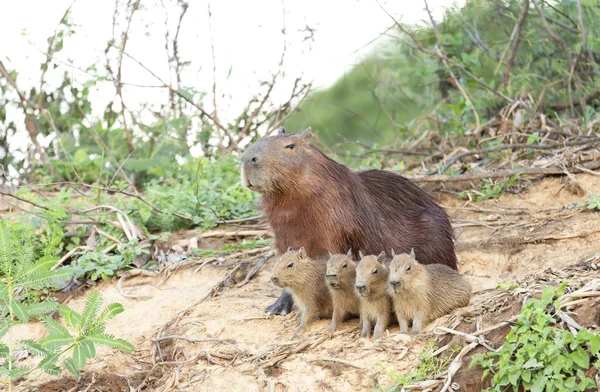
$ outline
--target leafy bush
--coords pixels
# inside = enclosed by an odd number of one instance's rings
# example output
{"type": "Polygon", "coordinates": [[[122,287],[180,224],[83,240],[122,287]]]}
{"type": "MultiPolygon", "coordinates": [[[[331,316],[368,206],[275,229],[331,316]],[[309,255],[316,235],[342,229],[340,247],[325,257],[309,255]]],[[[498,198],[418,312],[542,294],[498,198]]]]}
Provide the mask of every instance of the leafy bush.
{"type": "Polygon", "coordinates": [[[36,370],[41,370],[53,375],[60,374],[61,370],[58,363],[77,376],[84,367],[86,360],[95,357],[95,344],[101,344],[127,351],[134,350],[130,344],[105,333],[105,322],[123,311],[123,307],[116,303],[109,305],[98,316],[102,298],[98,292],[89,293],[83,313],[79,314],[66,306],[50,301],[35,303],[26,303],[23,298],[31,298],[27,294],[52,286],[56,282],[68,279],[72,274],[72,270],[65,268],[54,270],[50,269],[58,262],[54,255],[45,255],[35,261],[34,249],[30,242],[32,230],[24,226],[0,220],[0,339],[9,333],[8,344],[0,344],[0,358],[5,359],[0,364],[0,378],[8,378],[3,383],[8,384],[11,389],[13,381],[36,370]],[[23,340],[13,343],[9,332],[16,324],[29,322],[33,318],[41,318],[49,335],[39,341],[23,340]],[[30,354],[42,357],[38,365],[32,369],[18,364],[13,352],[20,348],[25,348],[30,354]],[[66,323],[66,327],[46,315],[58,309],[66,323]],[[67,358],[71,352],[73,358],[67,358]]]}
{"type": "Polygon", "coordinates": [[[139,217],[144,225],[150,229],[175,230],[181,228],[196,226],[204,229],[213,227],[223,220],[241,218],[259,214],[255,209],[257,195],[241,185],[239,168],[237,158],[226,156],[211,161],[207,159],[192,160],[181,167],[180,171],[173,178],[161,180],[153,180],[147,185],[145,199],[164,213],[159,213],[146,204],[138,200],[129,201],[130,207],[137,208],[139,217]],[[172,215],[173,212],[182,215],[190,219],[185,219],[172,215]]]}
{"type": "Polygon", "coordinates": [[[483,380],[491,373],[493,391],[504,391],[511,387],[513,391],[518,391],[520,387],[533,391],[583,391],[588,388],[595,387],[595,382],[584,375],[591,365],[600,370],[599,354],[600,350],[600,336],[583,328],[575,335],[566,330],[556,327],[555,313],[559,308],[557,297],[564,294],[565,283],[558,288],[545,287],[541,299],[529,299],[523,308],[516,323],[507,335],[506,342],[499,351],[475,355],[471,363],[471,367],[478,365],[484,369],[483,380]]]}

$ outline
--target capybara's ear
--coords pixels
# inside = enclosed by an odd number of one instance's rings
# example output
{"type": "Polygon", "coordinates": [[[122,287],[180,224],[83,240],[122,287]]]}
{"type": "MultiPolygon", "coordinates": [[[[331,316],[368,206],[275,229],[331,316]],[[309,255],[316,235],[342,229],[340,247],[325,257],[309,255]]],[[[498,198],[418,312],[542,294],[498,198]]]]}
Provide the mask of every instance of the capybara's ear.
{"type": "Polygon", "coordinates": [[[381,263],[383,263],[385,260],[385,255],[386,257],[385,251],[382,251],[377,257],[377,261],[381,263]]]}
{"type": "Polygon", "coordinates": [[[278,131],[277,134],[282,135],[282,134],[286,134],[286,131],[285,127],[281,127],[278,131]]]}
{"type": "Polygon", "coordinates": [[[289,246],[287,250],[288,252],[293,251],[293,247],[291,246],[289,246]]]}
{"type": "Polygon", "coordinates": [[[351,258],[353,257],[353,254],[352,249],[349,249],[347,253],[347,256],[351,258]]]}
{"type": "Polygon", "coordinates": [[[300,134],[299,139],[300,143],[303,144],[309,141],[309,140],[312,136],[311,128],[309,126],[307,129],[300,134]]]}
{"type": "Polygon", "coordinates": [[[359,257],[362,259],[364,257],[364,253],[363,255],[362,251],[359,250],[359,257]]]}
{"type": "Polygon", "coordinates": [[[415,259],[415,253],[414,248],[411,248],[410,257],[413,257],[411,258],[415,259]]]}
{"type": "Polygon", "coordinates": [[[392,257],[395,257],[395,252],[393,248],[392,247],[391,253],[392,257]]]}
{"type": "Polygon", "coordinates": [[[305,258],[306,256],[306,252],[304,247],[301,247],[298,251],[298,256],[301,258],[305,258]]]}

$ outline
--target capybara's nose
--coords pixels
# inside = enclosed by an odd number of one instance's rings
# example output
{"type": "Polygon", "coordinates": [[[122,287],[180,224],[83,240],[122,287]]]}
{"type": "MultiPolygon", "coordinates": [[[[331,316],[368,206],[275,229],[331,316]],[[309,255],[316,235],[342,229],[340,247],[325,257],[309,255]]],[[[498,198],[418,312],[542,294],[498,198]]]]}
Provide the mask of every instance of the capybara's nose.
{"type": "Polygon", "coordinates": [[[367,287],[364,285],[360,284],[356,284],[356,286],[355,286],[358,291],[362,291],[367,287]]]}
{"type": "Polygon", "coordinates": [[[250,161],[254,163],[257,163],[258,162],[258,158],[255,156],[251,158],[250,161]]]}
{"type": "Polygon", "coordinates": [[[389,282],[391,286],[395,288],[399,286],[400,285],[400,281],[392,280],[389,282]]]}
{"type": "Polygon", "coordinates": [[[277,284],[279,281],[280,280],[276,277],[271,277],[271,281],[275,284],[277,284]]]}

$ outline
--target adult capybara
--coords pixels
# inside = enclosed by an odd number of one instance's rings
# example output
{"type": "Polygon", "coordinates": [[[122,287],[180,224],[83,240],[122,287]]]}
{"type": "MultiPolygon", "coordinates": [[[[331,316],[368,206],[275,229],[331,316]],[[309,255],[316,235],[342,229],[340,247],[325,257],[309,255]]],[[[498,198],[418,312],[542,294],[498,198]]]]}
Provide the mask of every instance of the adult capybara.
{"type": "MultiPolygon", "coordinates": [[[[399,252],[408,253],[413,247],[426,263],[440,263],[456,269],[456,258],[450,221],[446,213],[432,197],[404,177],[388,171],[372,170],[355,172],[331,159],[310,143],[311,134],[310,127],[300,134],[286,134],[282,127],[276,135],[262,138],[246,149],[241,158],[241,175],[243,185],[261,194],[261,207],[275,235],[274,244],[279,253],[284,253],[289,246],[296,248],[305,247],[308,256],[325,263],[327,252],[342,253],[351,248],[357,261],[359,249],[366,254],[378,254],[384,250],[388,255],[392,248],[399,252]]],[[[285,289],[278,300],[267,308],[269,312],[285,314],[291,310],[293,301],[285,289]]]]}

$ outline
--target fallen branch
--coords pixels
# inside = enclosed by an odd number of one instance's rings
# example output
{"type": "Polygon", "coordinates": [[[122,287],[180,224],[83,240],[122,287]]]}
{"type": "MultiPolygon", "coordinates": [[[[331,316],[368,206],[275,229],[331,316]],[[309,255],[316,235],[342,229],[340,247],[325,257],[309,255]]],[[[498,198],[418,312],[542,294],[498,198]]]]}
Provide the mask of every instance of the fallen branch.
{"type": "Polygon", "coordinates": [[[248,273],[243,281],[237,285],[237,287],[241,287],[248,283],[251,278],[255,275],[266,262],[267,260],[271,258],[275,255],[275,251],[270,251],[272,252],[267,253],[248,273]]]}
{"type": "Polygon", "coordinates": [[[365,367],[361,366],[345,360],[335,358],[327,357],[320,357],[313,359],[307,361],[310,362],[331,362],[338,363],[355,368],[360,369],[365,369],[365,367]]]}
{"type": "Polygon", "coordinates": [[[217,237],[221,238],[238,237],[246,237],[257,236],[261,235],[271,237],[272,235],[271,233],[265,230],[247,230],[231,231],[217,230],[201,234],[199,237],[202,238],[212,238],[217,237]]]}
{"type": "Polygon", "coordinates": [[[168,336],[160,337],[152,339],[153,342],[160,342],[166,340],[181,340],[194,343],[211,342],[217,342],[226,344],[240,352],[244,352],[244,351],[231,342],[225,339],[219,338],[194,338],[178,335],[170,335],[168,336]]]}
{"type": "Polygon", "coordinates": [[[51,270],[55,270],[59,267],[67,260],[77,251],[86,250],[86,251],[95,249],[93,247],[83,246],[78,246],[72,249],[59,260],[58,261],[52,268],[51,266],[51,270]]]}
{"type": "MultiPolygon", "coordinates": [[[[428,175],[409,178],[414,182],[441,182],[464,181],[474,180],[488,178],[501,178],[510,177],[516,175],[547,175],[564,174],[564,168],[554,167],[549,167],[545,168],[524,168],[503,170],[459,175],[442,175],[428,176],[428,175]]],[[[589,170],[592,170],[600,168],[600,161],[596,161],[583,165],[582,167],[589,170]]],[[[581,172],[582,170],[575,167],[569,170],[570,172],[575,173],[581,172]]]]}
{"type": "MultiPolygon", "coordinates": [[[[503,145],[483,149],[467,151],[456,155],[443,164],[438,170],[431,171],[426,175],[432,175],[436,173],[443,173],[456,162],[465,157],[475,155],[481,155],[509,149],[522,149],[549,150],[558,148],[590,144],[590,146],[600,142],[600,137],[595,138],[562,143],[538,144],[539,145],[523,143],[503,145]]],[[[588,170],[584,168],[582,171],[588,170]]]]}
{"type": "Polygon", "coordinates": [[[137,269],[136,270],[130,271],[121,276],[118,281],[117,286],[117,290],[123,297],[132,299],[139,298],[147,299],[152,298],[151,296],[135,295],[125,293],[122,287],[123,282],[127,279],[132,277],[141,275],[149,277],[155,277],[159,272],[137,269]]]}
{"type": "Polygon", "coordinates": [[[458,371],[462,366],[462,361],[465,356],[479,344],[478,342],[473,342],[463,348],[455,358],[450,365],[448,370],[448,374],[444,383],[444,385],[440,392],[446,392],[450,387],[452,383],[452,378],[458,371]]]}

